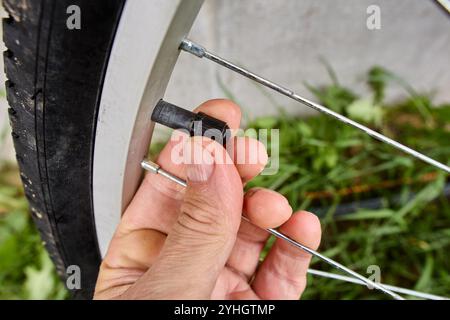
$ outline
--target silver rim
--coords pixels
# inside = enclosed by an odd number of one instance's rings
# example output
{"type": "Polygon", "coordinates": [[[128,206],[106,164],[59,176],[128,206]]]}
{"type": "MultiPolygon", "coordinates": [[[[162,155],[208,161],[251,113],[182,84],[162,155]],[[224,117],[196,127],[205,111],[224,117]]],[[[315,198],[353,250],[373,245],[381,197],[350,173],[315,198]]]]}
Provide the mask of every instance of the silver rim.
{"type": "Polygon", "coordinates": [[[128,205],[137,188],[142,176],[140,165],[147,153],[153,129],[150,117],[153,107],[163,96],[179,54],[178,46],[189,31],[204,0],[177,1],[155,0],[134,0],[126,2],[113,46],[104,83],[97,121],[93,168],[93,199],[95,223],[100,253],[104,256],[124,208],[128,205]],[[159,30],[156,36],[149,37],[147,30],[159,30]]]}

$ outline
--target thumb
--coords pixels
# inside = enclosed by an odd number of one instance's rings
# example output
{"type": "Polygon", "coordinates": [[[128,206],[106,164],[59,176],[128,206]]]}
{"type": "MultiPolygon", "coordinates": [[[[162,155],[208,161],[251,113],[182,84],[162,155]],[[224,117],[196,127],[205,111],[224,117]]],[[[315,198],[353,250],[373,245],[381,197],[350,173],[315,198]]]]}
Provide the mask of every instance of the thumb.
{"type": "Polygon", "coordinates": [[[220,272],[224,267],[234,245],[239,226],[242,209],[243,193],[242,182],[235,166],[222,146],[208,139],[196,137],[191,139],[184,150],[184,158],[186,167],[187,187],[183,203],[176,223],[168,236],[157,263],[157,268],[166,270],[168,274],[165,290],[171,291],[167,286],[171,286],[177,294],[185,298],[209,298],[220,272]]]}

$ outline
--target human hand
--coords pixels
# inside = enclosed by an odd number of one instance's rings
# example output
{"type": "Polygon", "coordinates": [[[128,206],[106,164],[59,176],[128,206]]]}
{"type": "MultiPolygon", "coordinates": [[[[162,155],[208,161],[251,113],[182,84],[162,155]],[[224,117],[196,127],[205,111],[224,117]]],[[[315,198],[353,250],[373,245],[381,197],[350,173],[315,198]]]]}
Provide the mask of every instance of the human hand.
{"type": "MultiPolygon", "coordinates": [[[[126,210],[112,240],[107,253],[101,265],[94,298],[101,299],[298,299],[306,286],[306,273],[312,256],[278,239],[263,262],[259,264],[260,254],[268,238],[268,233],[260,228],[274,228],[280,226],[280,230],[292,238],[314,249],[318,247],[321,235],[320,224],[315,215],[302,211],[293,214],[287,200],[281,195],[271,190],[256,188],[243,193],[243,185],[261,172],[268,160],[264,146],[252,138],[234,137],[231,160],[244,156],[246,160],[257,152],[257,163],[236,164],[216,161],[218,153],[230,157],[220,145],[206,138],[196,137],[188,140],[189,150],[194,146],[202,152],[203,163],[176,164],[172,157],[176,142],[170,141],[161,153],[157,161],[162,168],[189,181],[186,189],[158,175],[147,174],[134,198],[126,210]],[[254,225],[241,220],[242,212],[254,225]]],[[[233,129],[239,128],[241,115],[240,108],[228,100],[210,100],[196,109],[226,122],[233,129]]]]}

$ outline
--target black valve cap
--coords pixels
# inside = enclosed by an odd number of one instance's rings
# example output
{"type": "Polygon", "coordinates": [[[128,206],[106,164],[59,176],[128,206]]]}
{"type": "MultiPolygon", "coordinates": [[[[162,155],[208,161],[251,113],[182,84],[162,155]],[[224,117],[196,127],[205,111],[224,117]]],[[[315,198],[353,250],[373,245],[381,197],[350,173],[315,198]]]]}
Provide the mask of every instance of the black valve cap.
{"type": "Polygon", "coordinates": [[[151,120],[157,123],[164,125],[173,129],[183,129],[189,132],[190,136],[204,136],[216,141],[225,147],[227,142],[231,135],[228,125],[223,121],[212,117],[202,112],[196,113],[187,110],[162,100],[161,99],[155,107],[151,117],[151,120]]]}

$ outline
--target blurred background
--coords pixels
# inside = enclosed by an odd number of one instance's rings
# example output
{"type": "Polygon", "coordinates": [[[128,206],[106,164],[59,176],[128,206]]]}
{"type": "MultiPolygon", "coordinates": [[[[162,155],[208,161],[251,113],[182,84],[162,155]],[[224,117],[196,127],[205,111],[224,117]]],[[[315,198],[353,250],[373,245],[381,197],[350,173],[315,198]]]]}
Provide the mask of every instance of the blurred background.
{"type": "MultiPolygon", "coordinates": [[[[450,65],[448,55],[450,51],[450,16],[433,1],[411,0],[333,0],[233,1],[206,0],[189,37],[211,50],[358,121],[446,163],[450,160],[450,65]],[[371,15],[367,10],[371,4],[380,8],[380,28],[372,30],[366,24],[371,15]]],[[[296,209],[306,209],[316,213],[322,218],[324,234],[321,251],[363,274],[370,265],[380,266],[383,282],[442,295],[450,296],[450,262],[446,254],[450,249],[450,213],[448,176],[368,138],[351,128],[345,127],[281,96],[274,94],[235,74],[210,63],[182,53],[167,91],[167,100],[190,109],[210,98],[225,97],[235,100],[244,110],[244,126],[254,128],[279,128],[281,133],[280,173],[275,176],[258,177],[251,185],[265,186],[282,192],[296,209]]],[[[0,100],[0,298],[52,299],[67,298],[67,293],[55,275],[51,264],[30,221],[15,163],[9,128],[2,72],[0,79],[2,85],[0,100]]],[[[384,297],[366,288],[311,276],[305,299],[376,299],[384,297]]],[[[313,268],[331,271],[328,267],[314,260],[313,268]]],[[[158,132],[159,141],[164,141],[165,132],[158,132]]],[[[155,153],[162,143],[155,143],[152,148],[155,153]]]]}

